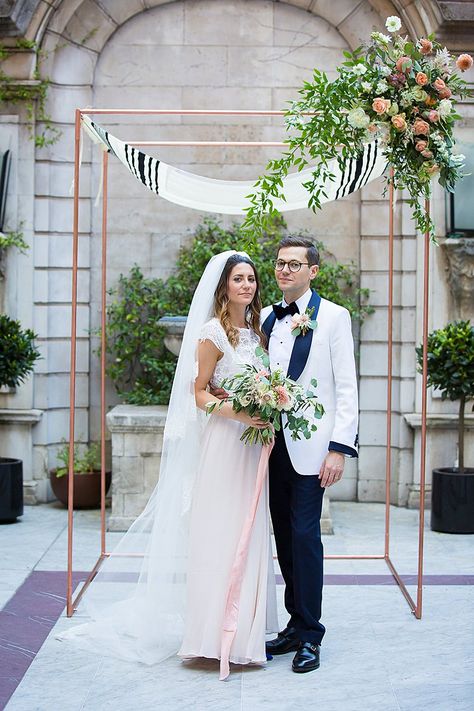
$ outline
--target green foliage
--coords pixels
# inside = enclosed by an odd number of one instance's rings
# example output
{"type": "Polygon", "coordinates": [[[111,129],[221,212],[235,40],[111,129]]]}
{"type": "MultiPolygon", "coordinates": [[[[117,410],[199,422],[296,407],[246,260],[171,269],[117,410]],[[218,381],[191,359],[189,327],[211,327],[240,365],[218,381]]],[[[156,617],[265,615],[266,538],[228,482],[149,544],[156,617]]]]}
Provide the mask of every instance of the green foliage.
{"type": "Polygon", "coordinates": [[[0,68],[0,103],[25,103],[27,111],[27,118],[30,137],[39,148],[53,144],[61,137],[61,131],[53,125],[51,117],[46,110],[47,95],[50,83],[50,79],[41,76],[41,65],[44,55],[36,42],[22,39],[16,41],[15,48],[10,49],[0,44],[0,63],[9,57],[10,53],[20,50],[29,50],[34,52],[36,56],[36,65],[33,76],[35,81],[33,85],[20,84],[16,79],[8,75],[0,68]],[[41,132],[34,132],[35,121],[42,124],[41,132]]]}
{"type": "MultiPolygon", "coordinates": [[[[441,396],[443,400],[449,399],[455,401],[463,397],[467,400],[474,398],[474,328],[467,319],[450,323],[443,328],[434,331],[429,334],[427,346],[428,386],[438,388],[441,392],[441,396]]],[[[417,362],[420,373],[422,368],[423,350],[421,345],[416,348],[417,362]]]]}
{"type": "MultiPolygon", "coordinates": [[[[165,281],[155,278],[146,278],[136,264],[127,276],[121,275],[117,288],[110,292],[115,298],[107,310],[107,351],[109,356],[107,371],[121,397],[128,403],[140,405],[167,404],[175,369],[176,359],[164,346],[165,330],[156,324],[165,315],[186,315],[199,280],[209,259],[215,254],[228,249],[240,249],[243,241],[241,226],[236,223],[226,230],[214,219],[206,219],[195,231],[191,245],[180,250],[175,273],[165,281]]],[[[374,309],[360,303],[368,298],[369,292],[358,288],[355,265],[340,264],[327,254],[315,283],[320,294],[348,308],[354,319],[361,320],[374,309]]],[[[276,215],[253,247],[251,254],[260,275],[263,303],[268,304],[278,300],[282,296],[275,281],[273,265],[280,239],[284,236],[286,225],[280,216],[276,215]]]]}
{"type": "Polygon", "coordinates": [[[40,358],[40,354],[34,345],[35,334],[29,329],[22,330],[20,322],[12,319],[4,314],[0,314],[0,386],[14,387],[22,383],[33,369],[36,361],[40,358]]]}
{"type": "MultiPolygon", "coordinates": [[[[85,474],[100,470],[101,460],[101,454],[100,443],[96,442],[87,447],[80,449],[78,444],[74,444],[74,462],[73,469],[74,473],[78,473],[85,474]]],[[[69,468],[69,457],[70,449],[69,444],[63,439],[63,447],[57,453],[56,457],[64,465],[56,469],[56,477],[59,478],[68,474],[69,468]]]]}
{"type": "Polygon", "coordinates": [[[24,239],[23,232],[18,230],[5,233],[0,232],[0,250],[7,249],[11,247],[15,247],[20,250],[20,252],[24,254],[28,250],[29,246],[24,239]]]}

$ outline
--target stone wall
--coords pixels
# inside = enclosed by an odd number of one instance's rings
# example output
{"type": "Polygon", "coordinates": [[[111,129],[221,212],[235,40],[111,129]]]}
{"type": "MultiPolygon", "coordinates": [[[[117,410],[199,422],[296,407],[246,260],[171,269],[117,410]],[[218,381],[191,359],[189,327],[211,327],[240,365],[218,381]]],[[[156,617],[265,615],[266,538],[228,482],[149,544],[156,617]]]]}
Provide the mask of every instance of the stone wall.
{"type": "MultiPolygon", "coordinates": [[[[386,15],[401,14],[408,30],[421,35],[435,30],[439,15],[434,3],[410,4],[402,10],[387,2],[362,1],[296,0],[286,3],[263,0],[188,0],[165,3],[161,0],[60,0],[36,6],[25,36],[39,39],[45,55],[42,71],[53,80],[48,93],[48,110],[63,135],[55,145],[35,150],[27,137],[24,109],[2,107],[2,134],[6,124],[21,151],[14,191],[8,200],[15,205],[12,223],[24,218],[24,231],[32,246],[28,256],[10,255],[5,299],[7,310],[37,331],[43,357],[32,380],[13,395],[0,395],[0,406],[43,409],[43,418],[31,428],[35,453],[27,477],[31,482],[31,500],[48,498],[47,469],[54,464],[57,447],[68,431],[72,196],[74,111],[77,107],[164,108],[281,109],[315,65],[334,76],[334,66],[341,61],[343,48],[358,46],[374,28],[382,29],[386,15]]],[[[385,452],[387,271],[387,204],[380,181],[348,199],[327,205],[317,216],[306,210],[287,214],[290,229],[306,229],[323,241],[339,260],[353,261],[360,269],[362,286],[371,287],[375,313],[364,322],[357,344],[361,393],[360,460],[348,462],[348,472],[332,493],[336,498],[378,500],[384,497],[385,452]]],[[[405,505],[417,485],[418,465],[412,454],[415,438],[404,414],[420,412],[419,379],[415,372],[414,345],[421,340],[422,239],[416,236],[403,196],[397,196],[395,231],[393,476],[392,501],[405,505]]],[[[204,216],[164,202],[138,185],[116,161],[110,160],[108,282],[112,286],[136,261],[147,275],[167,276],[172,271],[177,251],[204,216]]],[[[76,439],[98,439],[98,361],[89,331],[100,323],[100,209],[93,206],[100,179],[100,154],[86,138],[83,147],[81,173],[76,439]]],[[[161,139],[166,140],[280,140],[283,133],[280,119],[161,117],[105,117],[99,120],[120,138],[131,140],[161,139]]],[[[274,150],[230,148],[160,149],[161,158],[192,171],[219,178],[250,179],[259,173],[274,150]]],[[[443,325],[451,313],[442,253],[433,250],[430,269],[432,305],[430,328],[443,325]]],[[[9,71],[21,80],[31,79],[32,59],[25,51],[9,59],[9,71]]],[[[455,449],[452,430],[445,430],[442,441],[443,464],[450,464],[455,449]]],[[[472,103],[464,105],[460,135],[473,138],[472,103]]],[[[440,235],[444,229],[444,195],[438,190],[434,202],[440,235]]],[[[429,408],[435,413],[456,411],[431,394],[429,408]]],[[[118,401],[109,383],[106,398],[110,408],[118,401]]]]}

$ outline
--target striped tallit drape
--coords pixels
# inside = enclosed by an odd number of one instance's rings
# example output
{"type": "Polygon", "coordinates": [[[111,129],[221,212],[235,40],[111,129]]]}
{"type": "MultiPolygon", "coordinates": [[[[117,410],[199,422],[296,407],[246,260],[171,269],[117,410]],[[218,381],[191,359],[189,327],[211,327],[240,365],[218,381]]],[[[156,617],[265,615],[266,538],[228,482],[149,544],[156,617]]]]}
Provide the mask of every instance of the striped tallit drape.
{"type": "MultiPolygon", "coordinates": [[[[118,139],[85,115],[82,115],[82,125],[94,142],[98,143],[117,157],[144,186],[163,198],[176,204],[206,212],[225,214],[243,214],[250,204],[247,196],[255,192],[254,185],[256,181],[240,181],[220,180],[197,175],[169,165],[118,139]]],[[[342,198],[356,191],[382,175],[386,166],[386,160],[376,141],[367,144],[359,157],[348,159],[341,170],[336,159],[329,164],[329,169],[335,179],[324,183],[325,196],[321,196],[321,203],[329,202],[342,198]]],[[[304,185],[312,179],[312,168],[307,168],[301,171],[287,176],[283,181],[283,192],[285,200],[273,198],[273,205],[280,212],[307,208],[310,195],[304,185]]]]}

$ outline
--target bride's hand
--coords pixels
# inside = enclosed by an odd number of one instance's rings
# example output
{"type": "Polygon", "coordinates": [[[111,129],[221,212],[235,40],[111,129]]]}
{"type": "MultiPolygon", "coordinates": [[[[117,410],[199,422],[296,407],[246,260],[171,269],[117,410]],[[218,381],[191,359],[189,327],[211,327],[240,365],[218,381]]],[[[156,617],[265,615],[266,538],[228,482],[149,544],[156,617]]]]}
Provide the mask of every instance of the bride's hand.
{"type": "Polygon", "coordinates": [[[260,417],[256,415],[255,416],[251,416],[246,413],[242,411],[243,412],[236,413],[236,419],[241,422],[248,427],[254,427],[260,429],[264,429],[269,427],[269,422],[265,421],[260,417]]]}

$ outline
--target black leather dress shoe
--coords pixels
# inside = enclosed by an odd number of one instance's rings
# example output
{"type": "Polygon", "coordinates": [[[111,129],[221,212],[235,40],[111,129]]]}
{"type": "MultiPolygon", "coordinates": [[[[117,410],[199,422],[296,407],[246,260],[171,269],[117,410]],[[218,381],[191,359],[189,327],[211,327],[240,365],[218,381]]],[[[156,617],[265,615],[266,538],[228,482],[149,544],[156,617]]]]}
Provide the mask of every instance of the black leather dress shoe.
{"type": "Polygon", "coordinates": [[[301,642],[292,664],[292,670],[297,673],[305,673],[319,668],[320,664],[320,645],[309,642],[301,642]]]}
{"type": "Polygon", "coordinates": [[[292,627],[288,627],[278,634],[277,638],[266,643],[266,653],[273,655],[278,655],[285,654],[289,652],[297,650],[299,648],[300,642],[296,637],[296,630],[292,627]]]}

